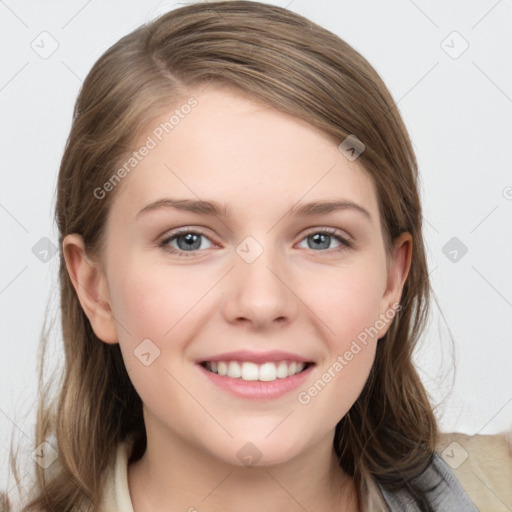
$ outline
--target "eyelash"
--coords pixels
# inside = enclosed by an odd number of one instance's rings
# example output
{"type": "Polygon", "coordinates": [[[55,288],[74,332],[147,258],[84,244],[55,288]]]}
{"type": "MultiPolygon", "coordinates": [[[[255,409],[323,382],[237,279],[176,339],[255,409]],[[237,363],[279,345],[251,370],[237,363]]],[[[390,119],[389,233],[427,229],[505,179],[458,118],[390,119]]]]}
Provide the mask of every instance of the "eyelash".
{"type": "MultiPolygon", "coordinates": [[[[186,229],[186,228],[174,232],[169,236],[165,237],[159,244],[158,246],[167,252],[180,256],[189,257],[193,257],[197,256],[196,251],[183,251],[170,246],[169,243],[179,237],[188,234],[200,235],[208,239],[213,243],[207,235],[199,229],[186,229]]],[[[307,232],[301,240],[301,242],[311,236],[317,234],[324,234],[332,237],[341,244],[340,246],[332,249],[322,250],[313,252],[326,252],[330,253],[336,251],[341,251],[354,248],[354,245],[352,241],[340,235],[337,230],[330,228],[321,228],[307,232]]]]}

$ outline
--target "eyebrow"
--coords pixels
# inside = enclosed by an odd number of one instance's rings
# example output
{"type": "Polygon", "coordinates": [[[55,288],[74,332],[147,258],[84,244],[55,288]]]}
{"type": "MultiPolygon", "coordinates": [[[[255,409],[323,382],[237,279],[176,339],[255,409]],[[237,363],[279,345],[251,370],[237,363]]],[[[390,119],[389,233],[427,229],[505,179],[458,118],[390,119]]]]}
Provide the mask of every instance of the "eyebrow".
{"type": "Polygon", "coordinates": [[[304,204],[299,206],[295,205],[291,208],[288,215],[297,215],[297,216],[326,214],[340,210],[352,210],[363,214],[370,222],[372,219],[370,212],[358,204],[351,201],[343,200],[333,200],[331,201],[317,201],[304,204]]]}
{"type": "Polygon", "coordinates": [[[215,216],[224,217],[228,217],[228,210],[226,206],[223,207],[218,203],[210,201],[185,199],[176,199],[164,198],[156,201],[149,204],[139,211],[135,218],[137,218],[144,214],[157,209],[166,208],[170,208],[215,216]]]}
{"type": "MultiPolygon", "coordinates": [[[[137,213],[136,219],[142,215],[155,210],[163,208],[171,208],[175,209],[225,218],[229,216],[229,210],[227,206],[213,201],[185,199],[178,199],[164,198],[151,203],[146,206],[137,213]]],[[[364,215],[368,220],[372,220],[371,214],[366,209],[354,202],[345,200],[332,200],[328,201],[316,201],[300,205],[297,203],[291,208],[285,216],[290,216],[294,215],[299,216],[326,214],[341,210],[350,210],[358,212],[364,215]]]]}

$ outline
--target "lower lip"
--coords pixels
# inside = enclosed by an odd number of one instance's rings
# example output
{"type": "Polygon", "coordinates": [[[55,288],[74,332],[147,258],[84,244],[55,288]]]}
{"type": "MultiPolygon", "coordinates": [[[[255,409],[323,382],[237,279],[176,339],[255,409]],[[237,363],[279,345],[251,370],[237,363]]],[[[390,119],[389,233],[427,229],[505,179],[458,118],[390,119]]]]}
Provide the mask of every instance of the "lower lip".
{"type": "Polygon", "coordinates": [[[253,399],[274,399],[282,396],[292,391],[300,386],[309,376],[314,366],[310,366],[303,371],[293,376],[284,378],[279,378],[274,381],[265,382],[263,381],[246,381],[240,378],[233,378],[226,376],[221,376],[207,370],[202,366],[198,365],[202,373],[214,384],[224,390],[229,392],[234,395],[239,397],[253,399]]]}

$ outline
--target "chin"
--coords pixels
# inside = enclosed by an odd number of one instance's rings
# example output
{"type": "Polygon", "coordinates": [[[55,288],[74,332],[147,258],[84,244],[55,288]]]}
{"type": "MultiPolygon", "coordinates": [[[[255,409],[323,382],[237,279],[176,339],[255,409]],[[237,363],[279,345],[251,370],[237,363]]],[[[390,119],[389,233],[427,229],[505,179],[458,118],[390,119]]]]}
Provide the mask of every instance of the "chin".
{"type": "Polygon", "coordinates": [[[273,439],[269,438],[265,439],[265,435],[261,435],[252,437],[248,435],[240,436],[236,436],[225,443],[225,444],[219,451],[219,444],[210,453],[215,457],[230,465],[241,467],[263,467],[274,466],[287,463],[296,457],[301,454],[302,445],[299,439],[304,436],[298,433],[295,439],[287,435],[286,439],[278,435],[273,439]]]}

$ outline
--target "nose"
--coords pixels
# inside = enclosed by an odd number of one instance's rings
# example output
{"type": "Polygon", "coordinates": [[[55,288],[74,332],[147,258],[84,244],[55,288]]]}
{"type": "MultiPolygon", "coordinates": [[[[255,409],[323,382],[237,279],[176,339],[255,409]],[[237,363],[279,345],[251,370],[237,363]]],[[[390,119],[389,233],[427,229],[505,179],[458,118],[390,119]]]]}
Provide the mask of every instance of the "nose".
{"type": "Polygon", "coordinates": [[[237,253],[234,254],[234,269],[229,274],[229,279],[223,305],[223,315],[228,322],[234,324],[244,324],[255,330],[273,329],[284,326],[294,320],[298,312],[298,299],[293,291],[293,279],[285,261],[271,249],[265,248],[262,253],[255,261],[249,262],[237,253]]]}

